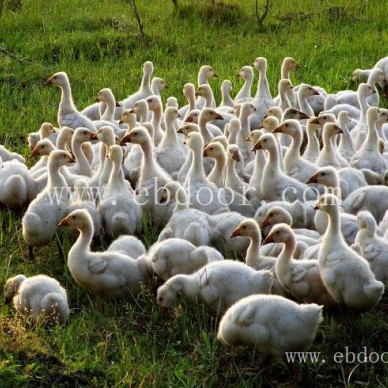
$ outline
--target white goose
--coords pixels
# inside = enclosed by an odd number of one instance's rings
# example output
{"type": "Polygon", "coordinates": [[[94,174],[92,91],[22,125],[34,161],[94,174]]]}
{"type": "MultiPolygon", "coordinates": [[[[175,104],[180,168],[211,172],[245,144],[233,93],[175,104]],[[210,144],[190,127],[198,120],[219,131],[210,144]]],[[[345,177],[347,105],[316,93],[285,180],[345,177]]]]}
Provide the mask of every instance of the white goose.
{"type": "Polygon", "coordinates": [[[350,248],[345,242],[342,236],[340,226],[340,215],[338,205],[338,200],[333,194],[326,194],[320,198],[317,207],[327,213],[329,217],[329,223],[326,231],[323,237],[321,246],[318,257],[320,271],[322,279],[327,289],[333,298],[337,303],[344,304],[348,307],[355,310],[368,310],[374,307],[379,301],[384,291],[384,285],[379,281],[377,281],[366,260],[350,248]]]}
{"type": "Polygon", "coordinates": [[[150,277],[150,272],[145,258],[134,259],[117,251],[93,252],[90,250],[93,234],[93,224],[90,216],[86,210],[79,209],[74,211],[61,221],[59,225],[68,227],[77,228],[80,232],[78,239],[71,248],[68,254],[67,265],[72,276],[78,284],[96,294],[105,298],[112,298],[125,297],[130,295],[135,296],[141,291],[141,285],[147,281],[150,277]]]}
{"type": "Polygon", "coordinates": [[[221,86],[221,100],[220,107],[229,107],[234,108],[234,102],[230,95],[230,94],[232,90],[232,84],[230,80],[223,80],[221,86]]]}
{"type": "Polygon", "coordinates": [[[59,106],[57,120],[60,126],[61,127],[66,126],[75,129],[79,127],[84,127],[94,132],[97,130],[96,125],[87,117],[79,112],[76,108],[73,101],[70,83],[67,74],[64,72],[58,72],[51,77],[45,81],[45,85],[54,85],[60,87],[62,92],[59,106]]]}
{"type": "Polygon", "coordinates": [[[237,75],[241,77],[244,81],[243,85],[237,94],[234,99],[234,105],[241,103],[248,102],[252,102],[253,99],[251,95],[251,90],[253,82],[254,76],[253,70],[252,66],[243,66],[237,73],[237,75]]]}

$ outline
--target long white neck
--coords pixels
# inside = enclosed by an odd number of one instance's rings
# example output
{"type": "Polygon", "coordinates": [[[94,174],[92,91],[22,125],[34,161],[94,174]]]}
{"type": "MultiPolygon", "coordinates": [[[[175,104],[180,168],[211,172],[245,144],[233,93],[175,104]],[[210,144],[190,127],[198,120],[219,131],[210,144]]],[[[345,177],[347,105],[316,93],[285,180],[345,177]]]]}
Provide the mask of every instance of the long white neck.
{"type": "Polygon", "coordinates": [[[323,244],[329,244],[329,246],[335,246],[341,244],[345,244],[342,234],[341,229],[341,221],[340,216],[339,209],[337,205],[330,205],[330,210],[328,213],[328,225],[322,241],[323,244]]]}
{"type": "Polygon", "coordinates": [[[290,261],[292,261],[294,253],[295,253],[296,245],[296,239],[293,233],[290,233],[289,239],[284,243],[284,246],[276,262],[276,273],[281,274],[289,272],[289,265],[290,261]]]}
{"type": "Polygon", "coordinates": [[[268,80],[266,74],[266,65],[262,68],[264,69],[260,68],[259,73],[259,77],[256,94],[254,98],[256,100],[264,100],[262,99],[268,100],[272,100],[272,96],[270,90],[268,80]]]}
{"type": "Polygon", "coordinates": [[[204,140],[204,144],[206,145],[212,141],[213,140],[213,136],[209,130],[206,125],[207,122],[205,117],[202,115],[199,116],[199,121],[198,123],[200,128],[201,134],[204,140]]]}
{"type": "Polygon", "coordinates": [[[300,110],[304,113],[310,116],[314,116],[314,112],[309,103],[308,102],[307,97],[304,96],[300,93],[298,93],[297,96],[298,101],[300,110]]]}
{"type": "Polygon", "coordinates": [[[80,233],[75,243],[72,247],[69,253],[69,258],[72,256],[71,253],[78,253],[76,260],[81,260],[81,257],[83,257],[85,253],[89,253],[90,251],[90,245],[92,241],[94,231],[93,228],[93,224],[88,222],[88,223],[84,225],[82,229],[80,229],[80,233]]]}
{"type": "Polygon", "coordinates": [[[113,95],[111,95],[110,94],[109,99],[105,104],[105,110],[102,116],[101,115],[101,120],[111,121],[112,122],[114,121],[115,107],[116,104],[115,99],[113,95]]]}
{"type": "Polygon", "coordinates": [[[227,106],[234,107],[234,103],[232,97],[231,99],[230,93],[228,88],[225,87],[221,89],[222,99],[220,105],[221,106],[227,106]]]}
{"type": "Polygon", "coordinates": [[[59,109],[63,113],[69,113],[77,110],[73,102],[71,88],[70,84],[68,80],[67,80],[60,86],[62,91],[61,95],[61,99],[59,109]]]}
{"type": "Polygon", "coordinates": [[[143,152],[142,164],[141,169],[141,181],[146,181],[155,177],[155,171],[157,171],[159,166],[158,165],[154,158],[153,151],[153,146],[151,142],[151,141],[150,137],[147,141],[141,144],[141,148],[143,152]]]}
{"type": "Polygon", "coordinates": [[[161,128],[161,122],[163,111],[162,113],[162,108],[163,107],[159,106],[152,112],[154,113],[153,116],[152,122],[154,129],[154,139],[156,144],[158,140],[158,139],[162,139],[164,134],[162,129],[161,128]]]}
{"type": "Polygon", "coordinates": [[[189,89],[185,94],[188,101],[189,107],[188,112],[189,114],[192,110],[196,109],[196,102],[195,93],[194,89],[189,89]]]}
{"type": "Polygon", "coordinates": [[[276,146],[270,148],[269,151],[269,156],[267,160],[264,168],[263,175],[278,176],[281,172],[279,153],[277,145],[274,145],[276,146]]]}
{"type": "Polygon", "coordinates": [[[369,106],[367,102],[367,97],[363,89],[360,89],[357,94],[358,100],[360,106],[361,114],[360,112],[359,125],[360,127],[368,125],[367,124],[367,111],[369,106]]]}
{"type": "Polygon", "coordinates": [[[165,122],[165,130],[164,135],[161,142],[160,143],[160,147],[166,147],[170,146],[174,147],[178,145],[178,139],[176,131],[173,124],[174,119],[171,117],[172,116],[168,114],[164,116],[165,122]]]}
{"type": "Polygon", "coordinates": [[[57,165],[55,160],[49,158],[48,161],[47,172],[48,170],[48,177],[47,184],[46,188],[50,190],[50,189],[54,189],[57,190],[63,188],[67,188],[67,186],[66,182],[64,178],[61,174],[59,170],[61,168],[57,165]]]}
{"type": "Polygon", "coordinates": [[[206,181],[206,176],[203,167],[203,157],[202,150],[196,147],[192,150],[193,159],[192,157],[192,165],[190,169],[190,180],[193,182],[200,180],[202,181],[206,181]]]}
{"type": "Polygon", "coordinates": [[[246,252],[246,254],[245,261],[248,266],[255,269],[258,269],[260,264],[260,251],[261,239],[260,232],[259,230],[255,230],[255,232],[250,236],[251,240],[246,252]]]}
{"type": "Polygon", "coordinates": [[[81,148],[81,143],[75,140],[75,137],[73,137],[72,146],[72,150],[74,154],[77,163],[78,171],[79,175],[84,175],[90,177],[92,174],[92,170],[90,164],[81,148]]]}
{"type": "Polygon", "coordinates": [[[106,191],[106,195],[110,195],[114,193],[124,193],[128,192],[128,188],[126,184],[125,183],[124,174],[120,163],[117,163],[117,161],[113,161],[113,165],[112,169],[107,186],[106,191]]]}
{"type": "Polygon", "coordinates": [[[240,98],[244,98],[251,97],[251,89],[253,82],[253,74],[251,73],[250,72],[244,82],[243,86],[242,87],[236,96],[235,99],[236,100],[240,98]]]}
{"type": "Polygon", "coordinates": [[[225,183],[225,166],[226,158],[225,153],[222,153],[215,158],[215,163],[212,170],[211,171],[207,177],[209,181],[214,183],[218,188],[224,187],[225,183]]]}
{"type": "Polygon", "coordinates": [[[300,148],[303,140],[301,131],[298,131],[293,134],[292,138],[292,142],[285,155],[284,160],[285,171],[288,175],[290,169],[293,164],[301,158],[300,153],[300,148]]]}
{"type": "Polygon", "coordinates": [[[376,126],[376,122],[372,116],[373,115],[369,115],[367,118],[368,124],[368,134],[362,146],[362,148],[374,151],[375,151],[377,155],[379,151],[378,142],[379,138],[377,133],[376,126]]]}
{"type": "Polygon", "coordinates": [[[152,95],[151,83],[151,79],[152,71],[149,71],[148,69],[143,72],[143,76],[141,81],[140,90],[147,94],[148,95],[152,95]]]}
{"type": "Polygon", "coordinates": [[[319,142],[315,134],[315,130],[312,124],[308,122],[307,125],[307,137],[308,141],[307,144],[303,157],[308,160],[313,162],[317,159],[319,152],[319,142]]]}

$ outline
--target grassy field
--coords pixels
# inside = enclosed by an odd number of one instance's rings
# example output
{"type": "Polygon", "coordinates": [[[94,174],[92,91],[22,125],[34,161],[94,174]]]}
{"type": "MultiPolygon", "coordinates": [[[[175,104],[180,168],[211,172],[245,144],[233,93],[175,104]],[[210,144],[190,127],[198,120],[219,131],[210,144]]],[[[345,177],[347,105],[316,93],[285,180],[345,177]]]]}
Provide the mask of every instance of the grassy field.
{"type": "MultiPolygon", "coordinates": [[[[146,36],[140,37],[135,19],[127,2],[123,0],[60,0],[49,2],[41,0],[4,1],[0,19],[0,45],[17,56],[19,61],[0,52],[0,143],[27,155],[25,134],[38,129],[43,120],[55,123],[60,91],[42,86],[42,80],[58,71],[66,71],[70,79],[76,104],[80,109],[92,103],[101,87],[110,87],[119,100],[138,89],[143,61],[152,60],[155,66],[155,75],[163,77],[171,87],[163,93],[163,99],[174,94],[183,105],[182,87],[185,82],[195,82],[200,64],[211,64],[220,76],[211,83],[219,101],[219,86],[224,78],[232,79],[235,93],[243,83],[234,74],[241,66],[252,63],[256,56],[265,56],[268,61],[268,75],[272,91],[275,95],[282,57],[293,56],[301,67],[293,77],[294,83],[305,82],[324,87],[330,92],[356,86],[350,84],[350,75],[355,68],[368,68],[386,54],[388,3],[378,0],[361,1],[273,0],[263,29],[257,28],[254,1],[224,1],[224,6],[212,7],[207,0],[180,0],[177,10],[169,0],[137,1],[146,36]]],[[[169,314],[161,316],[155,300],[155,290],[145,289],[137,300],[106,302],[82,290],[71,278],[61,251],[67,253],[71,244],[69,236],[62,232],[49,247],[38,249],[35,262],[29,262],[27,247],[21,236],[21,214],[2,211],[0,217],[0,290],[8,277],[21,273],[28,275],[43,273],[57,278],[68,290],[72,312],[70,322],[66,327],[49,330],[15,319],[13,309],[0,304],[0,386],[152,386],[290,386],[306,384],[317,386],[388,386],[388,363],[336,363],[333,359],[335,352],[362,352],[366,346],[368,352],[388,352],[388,300],[386,296],[373,311],[358,315],[343,311],[324,311],[324,318],[311,351],[322,353],[319,362],[286,364],[285,360],[265,360],[253,349],[230,350],[215,340],[217,323],[201,305],[194,307],[183,302],[169,314]]],[[[144,240],[148,245],[157,239],[157,231],[145,223],[144,240]]]]}

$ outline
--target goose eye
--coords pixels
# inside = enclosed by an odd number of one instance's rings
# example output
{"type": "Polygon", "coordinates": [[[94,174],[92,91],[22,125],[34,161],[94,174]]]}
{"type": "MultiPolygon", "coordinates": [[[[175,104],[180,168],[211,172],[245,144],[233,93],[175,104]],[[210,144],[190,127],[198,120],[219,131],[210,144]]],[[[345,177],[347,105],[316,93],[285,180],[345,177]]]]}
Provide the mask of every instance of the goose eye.
{"type": "Polygon", "coordinates": [[[321,176],[325,176],[326,175],[324,171],[323,173],[322,171],[321,176]]]}
{"type": "Polygon", "coordinates": [[[164,299],[163,297],[159,297],[158,299],[158,303],[159,302],[163,303],[164,299]]]}
{"type": "Polygon", "coordinates": [[[289,125],[290,124],[285,124],[285,127],[288,127],[289,125]]]}
{"type": "Polygon", "coordinates": [[[243,225],[242,228],[245,229],[248,227],[245,225],[243,225]]]}
{"type": "Polygon", "coordinates": [[[213,147],[210,147],[211,152],[213,149],[213,147]]]}
{"type": "Polygon", "coordinates": [[[276,234],[279,235],[280,233],[280,231],[276,231],[276,234]]]}
{"type": "Polygon", "coordinates": [[[133,135],[136,136],[139,134],[136,132],[134,132],[133,135]]]}
{"type": "Polygon", "coordinates": [[[77,219],[76,218],[76,216],[74,215],[70,218],[73,220],[77,219]]]}

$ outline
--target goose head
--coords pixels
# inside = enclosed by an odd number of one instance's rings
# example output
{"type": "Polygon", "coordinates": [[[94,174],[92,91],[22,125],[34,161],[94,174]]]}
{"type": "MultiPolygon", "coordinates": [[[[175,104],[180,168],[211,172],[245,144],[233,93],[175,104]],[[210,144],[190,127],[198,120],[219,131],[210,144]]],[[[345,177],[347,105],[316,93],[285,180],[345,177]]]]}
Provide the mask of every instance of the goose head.
{"type": "Polygon", "coordinates": [[[213,141],[207,145],[204,149],[203,154],[204,157],[217,158],[224,156],[225,156],[225,149],[222,143],[217,141],[213,141]]]}
{"type": "Polygon", "coordinates": [[[269,116],[264,119],[260,127],[261,128],[268,132],[273,132],[279,125],[279,120],[274,116],[269,116]]]}
{"type": "Polygon", "coordinates": [[[160,203],[164,203],[169,202],[170,198],[174,198],[175,202],[179,202],[179,204],[186,204],[187,202],[187,197],[186,193],[184,189],[178,182],[174,181],[168,181],[164,186],[162,189],[161,196],[160,194],[159,201],[160,203]]]}
{"type": "Polygon", "coordinates": [[[152,111],[155,111],[162,108],[162,105],[160,97],[156,95],[153,95],[146,98],[146,101],[148,105],[148,109],[152,111]]]}
{"type": "Polygon", "coordinates": [[[144,75],[148,75],[152,74],[154,70],[154,66],[152,62],[150,61],[146,61],[143,65],[143,73],[144,75]]]}
{"type": "Polygon", "coordinates": [[[212,94],[212,93],[210,85],[206,84],[203,84],[199,86],[195,92],[195,96],[199,96],[206,97],[212,94]]]}
{"type": "Polygon", "coordinates": [[[283,94],[283,95],[287,93],[288,91],[293,89],[293,86],[290,80],[286,78],[284,78],[280,80],[278,84],[278,90],[279,94],[283,94]]]}
{"type": "Polygon", "coordinates": [[[43,139],[37,142],[37,143],[31,152],[30,155],[32,157],[47,155],[48,155],[53,151],[56,149],[52,142],[47,139],[43,139]]]}
{"type": "Polygon", "coordinates": [[[51,85],[62,86],[69,83],[68,77],[66,73],[64,72],[59,72],[57,73],[56,73],[45,81],[44,84],[46,86],[51,85]]]}
{"type": "Polygon", "coordinates": [[[323,127],[323,136],[328,135],[326,136],[331,137],[343,133],[343,131],[337,124],[333,123],[325,123],[323,127]]]}
{"type": "Polygon", "coordinates": [[[115,144],[115,136],[113,128],[110,126],[103,126],[99,128],[96,135],[96,139],[97,139],[105,144],[109,147],[114,144],[115,144]]]}
{"type": "Polygon", "coordinates": [[[228,146],[227,151],[227,156],[237,162],[240,162],[241,158],[240,150],[239,146],[235,144],[232,144],[228,146]]]}
{"type": "Polygon", "coordinates": [[[259,139],[263,133],[263,131],[259,129],[251,131],[251,132],[247,138],[246,141],[250,141],[252,145],[256,144],[259,139]]]}
{"type": "Polygon", "coordinates": [[[223,116],[211,108],[204,108],[200,111],[199,120],[199,121],[208,122],[219,120],[223,120],[223,116]]]}
{"type": "Polygon", "coordinates": [[[241,123],[239,119],[237,118],[232,118],[229,123],[228,130],[230,135],[234,136],[238,134],[238,133],[241,129],[241,123]]]}
{"type": "Polygon", "coordinates": [[[177,132],[180,133],[184,134],[186,137],[189,133],[194,132],[200,132],[200,130],[198,124],[192,123],[187,123],[189,124],[185,124],[183,127],[179,128],[177,132]]]}
{"type": "Polygon", "coordinates": [[[152,81],[151,82],[151,89],[155,91],[161,91],[169,88],[168,83],[163,79],[159,77],[153,77],[152,81]]]}
{"type": "Polygon", "coordinates": [[[364,99],[376,93],[375,89],[369,84],[367,83],[360,83],[357,90],[358,95],[363,99],[364,99]]]}
{"type": "Polygon", "coordinates": [[[295,60],[291,57],[286,57],[283,59],[282,66],[286,71],[294,71],[298,69],[299,67],[299,66],[295,60]]]}
{"type": "Polygon", "coordinates": [[[55,166],[59,168],[60,167],[68,165],[72,163],[75,163],[75,159],[67,152],[62,150],[53,150],[50,154],[49,156],[48,163],[55,166]]]}
{"type": "Polygon", "coordinates": [[[187,97],[195,94],[195,88],[194,84],[190,83],[185,83],[183,87],[183,94],[187,97]]]}
{"type": "Polygon", "coordinates": [[[342,122],[343,124],[350,123],[352,120],[350,115],[348,111],[342,110],[338,113],[338,121],[341,125],[342,122]]]}
{"type": "Polygon", "coordinates": [[[330,166],[324,166],[326,167],[321,167],[318,171],[307,180],[306,184],[316,183],[321,184],[325,186],[335,188],[339,188],[339,178],[337,170],[334,167],[330,166]]]}
{"type": "Polygon", "coordinates": [[[108,154],[109,159],[111,160],[114,165],[119,166],[122,164],[123,160],[123,153],[122,149],[120,145],[115,144],[111,146],[110,146],[108,154]]]}
{"type": "Polygon", "coordinates": [[[263,243],[263,245],[270,243],[287,243],[290,239],[294,238],[295,239],[293,230],[292,230],[290,226],[284,223],[279,223],[281,224],[274,225],[271,230],[269,234],[265,239],[263,243]]]}
{"type": "Polygon", "coordinates": [[[289,119],[293,119],[300,120],[309,119],[310,116],[309,116],[303,112],[300,111],[294,108],[287,108],[284,112],[283,118],[284,120],[289,119]]]}
{"type": "Polygon", "coordinates": [[[367,81],[370,73],[370,70],[357,69],[352,72],[351,81],[354,82],[358,81],[365,82],[367,81]]]}
{"type": "Polygon", "coordinates": [[[170,106],[166,108],[164,113],[165,117],[165,120],[168,121],[172,122],[174,120],[181,117],[176,107],[172,107],[170,106]]]}
{"type": "Polygon", "coordinates": [[[253,79],[253,68],[250,66],[243,66],[237,73],[237,75],[241,77],[244,80],[249,80],[253,79]]]}
{"type": "Polygon", "coordinates": [[[357,219],[359,230],[365,229],[364,233],[368,232],[369,235],[374,235],[375,231],[376,231],[377,225],[376,221],[372,214],[368,211],[359,211],[357,215],[357,219]]]}
{"type": "Polygon", "coordinates": [[[163,307],[170,308],[174,306],[178,292],[176,289],[171,286],[167,284],[160,286],[157,291],[157,304],[163,307]]]}
{"type": "Polygon", "coordinates": [[[216,73],[212,67],[207,65],[202,65],[199,71],[200,76],[208,80],[215,77],[218,77],[217,73],[216,73]]]}
{"type": "Polygon", "coordinates": [[[267,61],[265,57],[257,57],[254,62],[253,65],[256,70],[260,72],[265,72],[266,70],[267,65],[267,61]]]}
{"type": "MultiPolygon", "coordinates": [[[[116,100],[111,89],[109,88],[103,88],[105,89],[101,89],[98,94],[96,100],[96,102],[102,102],[107,103],[110,101],[116,100]]],[[[119,105],[115,104],[117,105],[115,106],[121,106],[119,105]]]]}
{"type": "Polygon", "coordinates": [[[298,96],[300,96],[302,98],[306,98],[310,97],[314,95],[319,95],[320,93],[314,88],[311,85],[307,84],[301,84],[299,87],[298,92],[298,96]]]}
{"type": "Polygon", "coordinates": [[[274,106],[267,110],[267,111],[264,117],[265,118],[273,116],[277,118],[280,122],[282,115],[282,110],[281,108],[277,106],[274,106]]]}
{"type": "Polygon", "coordinates": [[[246,117],[247,117],[254,113],[256,110],[255,106],[251,103],[249,102],[245,102],[241,104],[241,109],[239,117],[245,116],[246,117]]]}
{"type": "Polygon", "coordinates": [[[130,112],[133,112],[138,115],[141,116],[147,112],[148,112],[149,108],[147,107],[149,106],[146,100],[144,99],[139,99],[134,105],[130,112]]]}
{"type": "Polygon", "coordinates": [[[8,304],[12,301],[13,297],[17,294],[20,287],[23,281],[27,279],[27,277],[21,274],[7,280],[4,287],[3,293],[4,303],[8,304]]]}
{"type": "Polygon", "coordinates": [[[310,120],[311,123],[319,125],[321,128],[326,123],[335,123],[336,121],[335,115],[334,115],[330,113],[325,113],[311,119],[310,120]]]}
{"type": "Polygon", "coordinates": [[[50,136],[51,134],[55,132],[54,126],[49,122],[45,122],[43,123],[42,123],[40,128],[39,131],[41,139],[43,139],[50,136]]]}
{"type": "Polygon", "coordinates": [[[151,143],[151,138],[149,133],[147,129],[141,126],[137,127],[133,129],[126,135],[121,139],[121,144],[128,143],[140,144],[151,143]]]}
{"type": "Polygon", "coordinates": [[[379,116],[376,122],[376,125],[382,125],[387,122],[388,122],[388,109],[383,108],[379,108],[379,116]]]}
{"type": "Polygon", "coordinates": [[[136,124],[136,114],[133,109],[125,109],[122,113],[119,123],[120,125],[126,123],[130,126],[130,128],[134,127],[136,124]]]}
{"type": "Polygon", "coordinates": [[[81,230],[87,225],[92,225],[92,219],[89,213],[86,209],[78,209],[73,211],[67,216],[60,221],[59,226],[62,226],[74,228],[81,230]]]}
{"type": "Polygon", "coordinates": [[[168,107],[173,107],[177,109],[178,107],[178,101],[176,97],[172,96],[171,96],[167,98],[165,107],[167,108],[168,107]]]}
{"type": "Polygon", "coordinates": [[[273,134],[268,133],[266,133],[262,135],[257,142],[253,147],[252,151],[257,151],[255,150],[262,149],[267,150],[274,149],[276,146],[276,141],[273,134]]]}
{"type": "Polygon", "coordinates": [[[235,116],[239,117],[240,116],[242,104],[240,103],[239,103],[235,105],[232,112],[235,116]]]}
{"type": "Polygon", "coordinates": [[[257,236],[257,234],[260,238],[260,228],[258,223],[255,219],[251,219],[249,218],[240,222],[240,223],[236,229],[232,232],[231,238],[233,238],[239,236],[250,236],[248,237],[257,236]]]}
{"type": "Polygon", "coordinates": [[[82,178],[78,178],[74,183],[74,189],[76,193],[76,198],[81,201],[86,200],[90,200],[89,190],[89,186],[87,180],[82,178]]]}
{"type": "Polygon", "coordinates": [[[81,143],[95,139],[96,134],[88,129],[87,128],[79,127],[74,132],[72,139],[72,144],[77,143],[81,144],[81,143]]]}
{"type": "Polygon", "coordinates": [[[302,131],[300,126],[299,121],[298,121],[294,119],[290,119],[286,120],[279,126],[273,130],[273,133],[282,133],[286,134],[290,136],[294,136],[302,131]]]}
{"type": "Polygon", "coordinates": [[[204,145],[204,141],[202,135],[198,132],[192,132],[187,135],[187,140],[186,142],[188,146],[192,151],[201,150],[203,149],[204,145]]]}
{"type": "Polygon", "coordinates": [[[226,79],[224,81],[223,79],[221,86],[221,90],[223,93],[230,94],[232,90],[232,84],[230,80],[226,79]]]}
{"type": "Polygon", "coordinates": [[[289,212],[281,207],[279,206],[274,206],[269,209],[268,209],[267,213],[262,222],[262,226],[263,228],[267,226],[282,223],[289,225],[292,225],[292,218],[289,212]]]}
{"type": "Polygon", "coordinates": [[[331,215],[334,211],[338,211],[339,199],[334,194],[328,193],[330,194],[325,194],[320,197],[317,203],[314,208],[316,210],[321,210],[331,215]]]}

